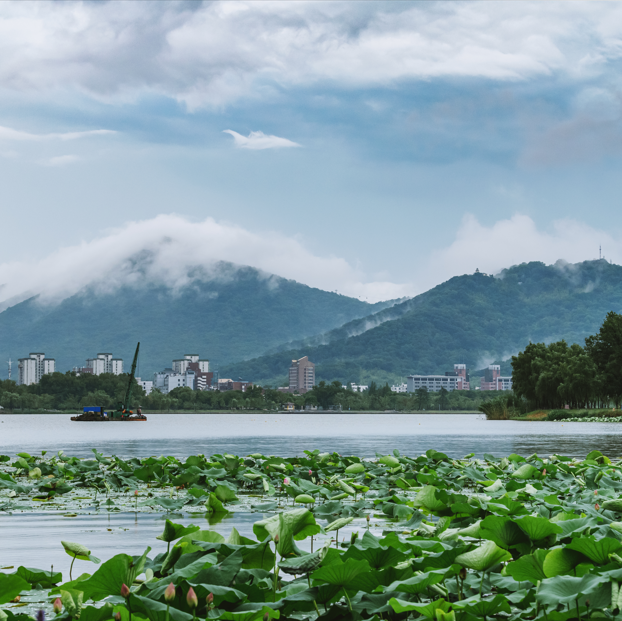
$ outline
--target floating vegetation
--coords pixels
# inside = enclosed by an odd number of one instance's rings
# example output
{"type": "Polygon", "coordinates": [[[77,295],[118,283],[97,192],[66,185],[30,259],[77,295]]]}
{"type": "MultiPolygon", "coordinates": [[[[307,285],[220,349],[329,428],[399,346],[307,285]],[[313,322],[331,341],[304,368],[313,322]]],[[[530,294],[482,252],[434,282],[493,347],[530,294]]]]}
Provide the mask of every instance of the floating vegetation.
{"type": "Polygon", "coordinates": [[[370,460],[306,450],[303,457],[196,455],[182,461],[169,457],[124,460],[95,453],[93,461],[57,455],[49,458],[19,454],[15,460],[4,458],[0,481],[4,501],[25,511],[42,505],[70,503],[99,503],[99,509],[131,511],[187,512],[211,517],[242,510],[262,512],[253,526],[253,538],[241,536],[235,528],[228,537],[196,525],[177,524],[171,514],[157,538],[166,550],[152,556],[150,547],[140,556],[119,554],[102,563],[81,543],[58,543],[75,563],[73,574],[65,583],[59,572],[23,567],[0,569],[0,620],[27,619],[41,608],[60,621],[78,619],[82,621],[193,621],[198,618],[249,621],[272,619],[430,619],[434,621],[490,619],[542,619],[546,621],[613,619],[622,612],[622,464],[594,451],[583,460],[554,456],[544,459],[535,455],[454,459],[434,450],[413,459],[396,452],[370,460]]]}

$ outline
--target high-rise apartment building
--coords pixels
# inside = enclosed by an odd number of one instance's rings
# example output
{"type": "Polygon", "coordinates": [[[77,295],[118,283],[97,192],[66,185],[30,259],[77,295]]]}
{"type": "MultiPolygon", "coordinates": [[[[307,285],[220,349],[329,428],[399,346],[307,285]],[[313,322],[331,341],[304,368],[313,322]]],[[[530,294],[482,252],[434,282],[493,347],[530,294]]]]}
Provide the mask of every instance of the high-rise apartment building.
{"type": "Polygon", "coordinates": [[[18,360],[18,385],[27,385],[38,384],[42,376],[46,374],[50,374],[55,372],[55,359],[46,359],[44,353],[30,353],[28,358],[22,358],[18,360]]]}
{"type": "Polygon", "coordinates": [[[209,373],[209,360],[205,359],[199,359],[199,355],[193,354],[187,354],[181,359],[173,360],[172,368],[174,372],[182,374],[186,372],[187,369],[191,368],[201,373],[209,373]],[[195,367],[189,365],[191,365],[198,365],[195,367]]]}
{"type": "Polygon", "coordinates": [[[292,360],[289,370],[289,392],[292,393],[297,392],[302,395],[315,386],[315,364],[309,361],[307,356],[306,356],[298,360],[292,360]]]}
{"type": "Polygon", "coordinates": [[[123,359],[114,359],[111,353],[98,353],[96,358],[87,359],[86,364],[86,368],[92,369],[91,374],[98,375],[105,373],[110,373],[115,375],[119,375],[123,373],[123,359]]]}

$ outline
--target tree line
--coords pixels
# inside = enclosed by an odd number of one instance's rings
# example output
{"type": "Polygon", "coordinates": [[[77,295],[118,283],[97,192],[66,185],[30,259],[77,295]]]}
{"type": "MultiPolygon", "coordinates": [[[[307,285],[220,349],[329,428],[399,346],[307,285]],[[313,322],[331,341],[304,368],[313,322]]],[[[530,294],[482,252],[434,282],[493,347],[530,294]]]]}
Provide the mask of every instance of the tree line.
{"type": "Polygon", "coordinates": [[[606,408],[613,404],[618,408],[622,401],[622,315],[609,311],[598,333],[587,337],[584,346],[577,344],[569,345],[563,340],[551,343],[531,343],[521,352],[512,358],[512,380],[514,395],[526,399],[531,409],[560,409],[567,405],[572,409],[606,408]]]}
{"type": "MultiPolygon", "coordinates": [[[[285,393],[272,388],[252,387],[244,391],[195,391],[185,387],[176,388],[166,395],[155,389],[147,396],[139,384],[134,384],[131,408],[140,406],[145,411],[167,412],[172,411],[249,410],[280,410],[286,402],[293,402],[297,410],[307,406],[320,408],[325,410],[336,409],[355,411],[373,411],[396,410],[400,411],[477,410],[479,406],[494,395],[471,391],[462,391],[430,393],[424,388],[412,394],[392,392],[388,384],[381,386],[372,381],[367,391],[361,393],[353,391],[349,385],[344,388],[338,380],[331,383],[322,381],[310,391],[302,395],[285,393]]],[[[0,381],[0,406],[7,410],[21,412],[79,411],[85,406],[102,406],[107,409],[114,409],[123,400],[127,386],[128,376],[107,374],[95,375],[68,372],[44,375],[39,384],[19,386],[12,380],[0,381]]]]}

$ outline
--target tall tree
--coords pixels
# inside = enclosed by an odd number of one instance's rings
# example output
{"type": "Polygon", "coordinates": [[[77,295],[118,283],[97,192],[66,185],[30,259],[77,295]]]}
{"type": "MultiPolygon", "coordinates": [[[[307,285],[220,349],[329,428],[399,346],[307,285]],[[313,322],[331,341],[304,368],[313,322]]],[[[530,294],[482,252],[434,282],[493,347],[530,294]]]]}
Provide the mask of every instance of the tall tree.
{"type": "Polygon", "coordinates": [[[594,362],[603,388],[609,397],[618,407],[622,401],[622,316],[612,311],[607,314],[606,318],[597,334],[586,338],[586,349],[590,357],[594,362]]]}

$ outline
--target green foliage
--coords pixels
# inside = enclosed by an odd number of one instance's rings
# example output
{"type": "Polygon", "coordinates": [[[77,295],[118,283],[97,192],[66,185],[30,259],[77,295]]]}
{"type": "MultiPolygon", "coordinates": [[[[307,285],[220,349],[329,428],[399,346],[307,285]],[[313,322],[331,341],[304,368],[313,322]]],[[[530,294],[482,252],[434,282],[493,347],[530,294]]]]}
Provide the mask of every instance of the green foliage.
{"type": "Polygon", "coordinates": [[[512,358],[513,390],[517,396],[526,399],[533,408],[553,408],[546,418],[552,421],[580,418],[591,414],[569,413],[560,408],[567,404],[572,408],[593,408],[606,406],[612,401],[618,408],[622,400],[622,322],[622,315],[609,311],[598,333],[586,338],[584,348],[577,344],[568,345],[564,340],[546,345],[542,343],[531,343],[521,352],[512,358]]]}
{"type": "MultiPolygon", "coordinates": [[[[360,458],[315,450],[290,458],[270,457],[257,453],[243,458],[227,455],[119,459],[95,452],[95,461],[63,456],[37,458],[23,452],[0,466],[1,484],[28,500],[34,489],[23,485],[26,466],[38,465],[44,475],[81,481],[80,494],[88,494],[115,476],[156,496],[144,500],[152,506],[165,499],[214,520],[204,498],[212,498],[222,506],[213,491],[220,486],[234,491],[230,510],[257,511],[253,538],[241,536],[234,528],[226,539],[206,526],[203,530],[166,521],[158,545],[180,541],[168,551],[149,557],[150,547],[139,557],[117,554],[89,573],[63,584],[61,575],[22,566],[12,574],[0,572],[0,604],[36,587],[50,591],[37,599],[51,603],[59,594],[64,608],[58,620],[105,621],[112,618],[158,621],[185,621],[209,619],[357,619],[362,620],[424,618],[436,621],[483,619],[590,619],[615,618],[621,606],[622,550],[619,491],[622,487],[622,460],[612,460],[595,449],[584,459],[539,455],[453,459],[433,449],[414,457],[395,453],[365,461],[365,469],[351,468],[360,458]],[[286,501],[303,493],[316,497],[312,510],[283,506],[286,501]],[[275,501],[254,505],[265,480],[277,491],[275,501]],[[193,480],[175,501],[168,497],[167,488],[179,480],[193,480]],[[343,484],[364,492],[364,498],[333,498],[343,484]],[[187,596],[192,586],[199,604],[191,608],[187,596]],[[172,582],[175,593],[165,601],[165,591],[172,582]],[[308,552],[310,537],[315,537],[316,552],[308,552]],[[349,537],[336,536],[347,527],[349,537]],[[420,487],[420,479],[435,481],[420,487]]],[[[94,559],[83,545],[63,542],[71,557],[94,559]]],[[[6,607],[8,621],[13,621],[14,611],[6,607]]]]}

